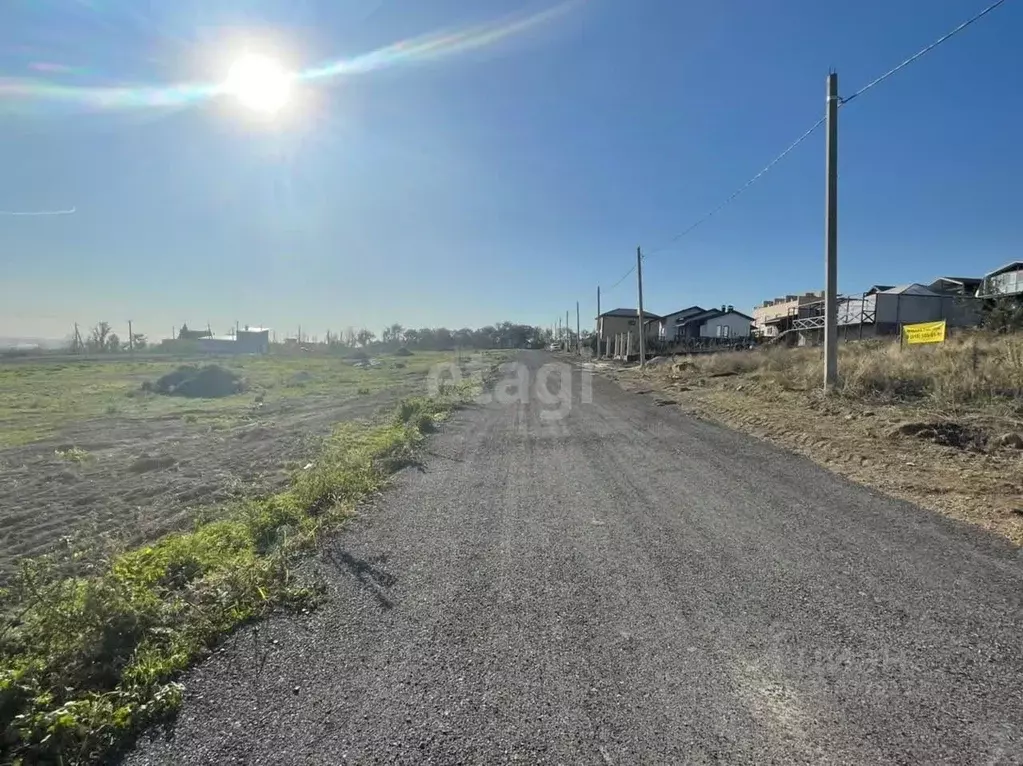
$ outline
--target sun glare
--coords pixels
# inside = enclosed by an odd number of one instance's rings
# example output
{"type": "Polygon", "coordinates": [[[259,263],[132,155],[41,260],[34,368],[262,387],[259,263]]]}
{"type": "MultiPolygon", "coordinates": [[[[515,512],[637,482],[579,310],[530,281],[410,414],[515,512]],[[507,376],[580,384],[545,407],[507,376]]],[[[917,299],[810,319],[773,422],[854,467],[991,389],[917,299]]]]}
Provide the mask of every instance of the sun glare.
{"type": "Polygon", "coordinates": [[[229,71],[225,85],[225,90],[237,98],[241,104],[255,111],[269,114],[276,113],[287,104],[291,93],[291,77],[278,62],[268,57],[257,55],[247,55],[234,62],[229,71]]]}

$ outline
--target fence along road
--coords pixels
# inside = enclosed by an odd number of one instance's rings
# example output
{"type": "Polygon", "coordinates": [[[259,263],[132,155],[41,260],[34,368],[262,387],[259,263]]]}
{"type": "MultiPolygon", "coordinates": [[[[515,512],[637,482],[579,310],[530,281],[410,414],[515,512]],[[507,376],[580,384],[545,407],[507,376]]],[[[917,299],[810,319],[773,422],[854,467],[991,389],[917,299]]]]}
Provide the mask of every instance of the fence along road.
{"type": "MultiPolygon", "coordinates": [[[[1011,546],[981,532],[847,483],[806,461],[731,431],[688,418],[598,377],[592,383],[592,404],[579,402],[580,375],[574,374],[575,397],[565,418],[543,419],[539,401],[487,404],[461,411],[430,444],[427,463],[402,473],[394,490],[325,548],[321,563],[331,594],[323,610],[303,618],[282,618],[236,635],[226,650],[190,675],[185,708],[171,737],[151,736],[128,761],[135,764],[264,763],[606,763],[1023,763],[1021,679],[1023,675],[1023,567],[1011,546]]],[[[520,358],[534,376],[550,355],[529,351],[520,358]]]]}

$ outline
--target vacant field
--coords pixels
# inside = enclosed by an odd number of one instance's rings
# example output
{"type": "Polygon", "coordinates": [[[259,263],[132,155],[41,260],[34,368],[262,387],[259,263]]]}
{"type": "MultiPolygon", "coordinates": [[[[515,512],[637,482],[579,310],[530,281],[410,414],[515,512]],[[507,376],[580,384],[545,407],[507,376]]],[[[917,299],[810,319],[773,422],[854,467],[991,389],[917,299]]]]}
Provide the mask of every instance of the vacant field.
{"type": "Polygon", "coordinates": [[[832,397],[822,394],[823,364],[821,349],[775,349],[696,356],[659,361],[647,369],[607,367],[625,388],[654,396],[660,404],[678,404],[694,415],[710,417],[800,453],[853,480],[958,519],[976,523],[1023,545],[1023,337],[974,335],[951,339],[942,345],[899,348],[898,344],[867,342],[845,344],[840,349],[840,386],[832,397]]]}
{"type": "MultiPolygon", "coordinates": [[[[97,490],[83,507],[111,508],[124,478],[140,474],[162,488],[160,497],[147,491],[135,517],[95,512],[99,535],[80,534],[70,548],[56,547],[52,555],[24,557],[0,587],[0,760],[4,763],[109,763],[148,725],[174,715],[184,696],[178,676],[238,626],[282,611],[314,608],[322,596],[323,583],[302,561],[361,504],[384,487],[393,471],[417,462],[423,440],[452,409],[471,400],[493,376],[501,354],[485,354],[466,361],[460,381],[441,378],[442,386],[428,386],[427,370],[446,355],[423,355],[413,363],[392,359],[353,374],[341,360],[244,360],[232,371],[219,366],[193,367],[138,384],[144,393],[235,397],[245,390],[238,373],[251,372],[249,412],[211,401],[222,425],[187,434],[125,429],[112,437],[105,418],[88,418],[61,429],[86,438],[99,431],[108,435],[94,452],[77,444],[55,447],[54,458],[71,467],[64,482],[32,478],[25,483],[39,510],[18,516],[13,528],[30,530],[40,551],[50,546],[56,530],[39,528],[51,516],[61,516],[70,530],[79,517],[68,511],[67,497],[79,497],[82,483],[97,490]],[[176,489],[203,485],[205,465],[227,465],[207,486],[238,480],[241,465],[258,479],[280,468],[281,453],[321,429],[325,418],[351,417],[384,408],[368,421],[340,421],[306,450],[280,487],[263,493],[257,481],[240,488],[236,501],[212,507],[206,497],[187,524],[176,525],[166,517],[193,500],[176,489]],[[405,391],[427,394],[384,404],[405,391]],[[162,524],[181,528],[156,535],[162,524]],[[146,446],[160,451],[131,457],[146,446]],[[304,397],[290,389],[307,386],[304,397]],[[254,452],[248,442],[265,445],[254,452]]],[[[153,402],[155,418],[183,419],[163,402],[153,402]]],[[[23,445],[7,451],[31,461],[41,448],[23,445]]],[[[88,379],[79,368],[67,378],[77,384],[88,379]]],[[[43,474],[54,465],[41,461],[30,467],[43,474]]],[[[144,408],[131,417],[143,423],[151,422],[144,408]]],[[[112,384],[97,388],[108,398],[112,384]]]]}
{"type": "Polygon", "coordinates": [[[132,541],[150,537],[186,523],[196,508],[213,506],[236,497],[263,493],[280,487],[317,452],[318,443],[339,421],[366,418],[393,407],[398,398],[425,392],[426,374],[434,363],[453,360],[453,353],[423,353],[407,357],[383,356],[376,367],[356,367],[344,359],[308,356],[227,358],[212,360],[243,377],[246,391],[217,399],[195,399],[145,392],[142,386],[177,368],[182,361],[146,361],[20,362],[0,365],[0,569],[0,577],[18,557],[42,553],[64,537],[90,540],[113,536],[132,541]]]}

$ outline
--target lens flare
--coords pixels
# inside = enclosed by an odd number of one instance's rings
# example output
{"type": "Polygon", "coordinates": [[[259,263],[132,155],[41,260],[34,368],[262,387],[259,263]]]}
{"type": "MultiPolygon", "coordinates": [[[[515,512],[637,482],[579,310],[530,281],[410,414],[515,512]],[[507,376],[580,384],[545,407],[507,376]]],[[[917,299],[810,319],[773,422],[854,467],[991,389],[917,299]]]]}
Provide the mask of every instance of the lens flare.
{"type": "MultiPolygon", "coordinates": [[[[104,111],[183,108],[225,95],[233,95],[254,109],[271,112],[281,108],[287,102],[293,81],[311,82],[368,73],[387,68],[430,61],[490,46],[509,38],[519,36],[564,15],[587,0],[566,0],[558,5],[531,15],[451,31],[434,33],[394,43],[364,54],[323,64],[289,75],[269,60],[249,55],[235,64],[225,81],[218,83],[181,83],[162,86],[135,84],[112,86],[91,86],[63,84],[39,78],[0,77],[0,114],[15,108],[47,103],[85,111],[104,111]]],[[[28,65],[35,73],[55,75],[70,72],[61,65],[39,62],[28,65]]]]}
{"type": "Polygon", "coordinates": [[[395,43],[347,60],[341,60],[305,70],[300,76],[304,79],[311,80],[347,75],[366,73],[386,68],[436,59],[490,46],[505,39],[522,34],[559,17],[581,4],[581,0],[571,0],[527,17],[482,25],[461,30],[434,33],[395,43]]]}

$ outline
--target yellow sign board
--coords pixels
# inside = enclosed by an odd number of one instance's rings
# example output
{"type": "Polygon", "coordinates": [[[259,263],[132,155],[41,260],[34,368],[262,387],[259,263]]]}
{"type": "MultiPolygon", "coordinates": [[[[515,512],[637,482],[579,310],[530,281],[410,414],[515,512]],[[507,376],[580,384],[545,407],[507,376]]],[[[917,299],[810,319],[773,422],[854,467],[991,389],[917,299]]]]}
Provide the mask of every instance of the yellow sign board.
{"type": "Polygon", "coordinates": [[[939,321],[904,325],[903,328],[904,339],[907,344],[941,343],[945,340],[946,330],[946,320],[939,321]]]}

